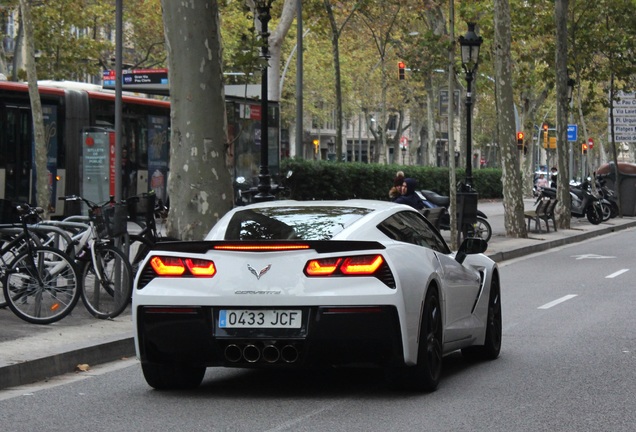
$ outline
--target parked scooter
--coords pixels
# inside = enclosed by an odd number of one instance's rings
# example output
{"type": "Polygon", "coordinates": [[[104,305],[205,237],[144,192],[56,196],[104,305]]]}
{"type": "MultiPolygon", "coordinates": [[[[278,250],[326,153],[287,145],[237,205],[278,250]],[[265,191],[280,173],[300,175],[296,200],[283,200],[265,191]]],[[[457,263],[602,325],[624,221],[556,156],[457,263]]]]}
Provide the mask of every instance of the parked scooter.
{"type": "MultiPolygon", "coordinates": [[[[419,190],[418,193],[426,208],[437,208],[442,207],[446,209],[446,210],[440,218],[439,225],[439,230],[450,230],[450,214],[447,212],[450,204],[450,197],[441,195],[429,190],[419,190]]],[[[492,235],[492,230],[485,214],[479,210],[477,210],[477,214],[476,223],[466,229],[466,231],[470,237],[479,237],[487,241],[489,241],[492,235]]]]}
{"type": "MultiPolygon", "coordinates": [[[[579,187],[570,185],[571,209],[571,215],[578,218],[586,217],[591,224],[598,225],[603,221],[603,212],[600,197],[595,197],[587,187],[579,187]]],[[[556,189],[552,188],[542,188],[539,199],[543,197],[556,198],[556,189]]]]}
{"type": "Polygon", "coordinates": [[[602,202],[603,208],[604,220],[608,220],[605,217],[608,212],[609,214],[609,218],[613,218],[618,216],[619,210],[618,203],[618,199],[615,191],[610,188],[606,186],[606,179],[607,175],[596,176],[597,184],[597,190],[600,194],[603,200],[602,202]]]}

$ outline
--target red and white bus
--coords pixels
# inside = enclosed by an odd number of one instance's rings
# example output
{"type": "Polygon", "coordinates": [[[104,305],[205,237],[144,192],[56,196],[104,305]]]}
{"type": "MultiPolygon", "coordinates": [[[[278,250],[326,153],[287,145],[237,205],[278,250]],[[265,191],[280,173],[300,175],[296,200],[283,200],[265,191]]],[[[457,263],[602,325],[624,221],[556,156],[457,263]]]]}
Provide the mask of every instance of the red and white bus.
{"type": "MultiPolygon", "coordinates": [[[[48,156],[47,165],[52,192],[50,203],[53,217],[80,213],[76,203],[57,201],[58,196],[78,194],[97,202],[106,201],[113,190],[112,172],[115,113],[115,93],[96,85],[63,81],[40,81],[38,85],[42,104],[48,156]]],[[[125,93],[122,97],[122,151],[126,150],[127,169],[122,169],[122,198],[154,189],[160,197],[165,196],[169,164],[170,102],[131,95],[125,93]]],[[[33,133],[28,84],[0,80],[0,198],[18,202],[34,202],[35,185],[33,133]]],[[[260,150],[260,101],[227,97],[226,101],[229,137],[234,158],[234,175],[257,181],[260,150]]],[[[277,174],[280,158],[279,113],[277,104],[272,104],[269,123],[270,173],[277,174]]]]}

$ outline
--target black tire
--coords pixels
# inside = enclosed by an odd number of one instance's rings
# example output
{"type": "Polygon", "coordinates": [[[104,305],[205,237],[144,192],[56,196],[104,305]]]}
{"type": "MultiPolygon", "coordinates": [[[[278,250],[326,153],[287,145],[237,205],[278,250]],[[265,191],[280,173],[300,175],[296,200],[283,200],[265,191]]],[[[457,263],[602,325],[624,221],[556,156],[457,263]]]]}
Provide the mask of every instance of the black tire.
{"type": "Polygon", "coordinates": [[[488,221],[484,218],[478,216],[476,219],[476,224],[468,226],[466,231],[469,237],[479,237],[483,239],[488,242],[492,235],[492,229],[488,221]]]}
{"type": "Polygon", "coordinates": [[[494,360],[499,356],[501,348],[502,338],[502,320],[501,297],[499,278],[498,273],[494,273],[492,278],[489,297],[487,321],[486,322],[486,333],[484,345],[465,348],[461,350],[463,356],[470,360],[494,360]]]}
{"type": "Polygon", "coordinates": [[[411,388],[417,391],[431,392],[436,390],[441,376],[443,351],[443,334],[440,302],[436,287],[430,287],[425,298],[423,312],[420,325],[420,334],[419,338],[417,364],[406,368],[403,383],[407,388],[411,388]]]}
{"type": "Polygon", "coordinates": [[[3,282],[3,292],[8,305],[17,316],[28,322],[36,324],[48,324],[61,320],[71,312],[76,305],[80,296],[81,284],[74,261],[65,253],[56,249],[45,247],[32,248],[31,253],[25,251],[16,257],[14,261],[7,267],[3,282]]]}
{"type": "Polygon", "coordinates": [[[192,389],[198,387],[202,381],[205,374],[206,368],[198,366],[191,366],[172,364],[164,364],[142,363],[142,369],[145,380],[150,386],[158,390],[192,389]]]}
{"type": "Polygon", "coordinates": [[[81,296],[86,309],[95,317],[101,319],[113,318],[119,315],[125,310],[131,299],[133,278],[131,266],[123,252],[111,245],[96,245],[96,258],[102,274],[101,282],[96,273],[95,263],[91,260],[85,264],[82,273],[82,285],[81,296]]]}
{"type": "Polygon", "coordinates": [[[603,215],[600,202],[594,202],[586,209],[586,216],[589,222],[595,225],[600,224],[603,220],[603,215]]]}

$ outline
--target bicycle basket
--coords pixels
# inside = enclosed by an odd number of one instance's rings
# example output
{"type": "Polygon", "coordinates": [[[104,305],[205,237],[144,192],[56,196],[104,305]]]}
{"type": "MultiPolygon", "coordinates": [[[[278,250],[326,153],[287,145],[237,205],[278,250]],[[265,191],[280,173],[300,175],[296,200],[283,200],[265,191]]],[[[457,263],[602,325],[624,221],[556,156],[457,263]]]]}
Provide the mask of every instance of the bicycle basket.
{"type": "Polygon", "coordinates": [[[153,192],[144,194],[127,199],[128,213],[131,220],[140,220],[149,221],[154,218],[155,204],[156,196],[153,192]]]}
{"type": "Polygon", "coordinates": [[[117,204],[113,205],[109,203],[93,211],[94,222],[98,233],[100,237],[118,237],[124,235],[127,231],[127,208],[125,204],[117,204]]]}

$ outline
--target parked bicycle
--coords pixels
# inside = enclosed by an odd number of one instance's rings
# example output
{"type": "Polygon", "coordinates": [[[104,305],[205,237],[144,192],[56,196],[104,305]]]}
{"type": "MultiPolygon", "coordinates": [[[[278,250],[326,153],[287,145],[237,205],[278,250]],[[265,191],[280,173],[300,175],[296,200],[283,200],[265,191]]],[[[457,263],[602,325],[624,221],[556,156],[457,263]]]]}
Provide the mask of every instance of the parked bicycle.
{"type": "MultiPolygon", "coordinates": [[[[97,318],[103,319],[114,318],[125,310],[130,301],[132,293],[133,272],[130,264],[125,254],[116,246],[115,241],[125,235],[127,230],[126,209],[125,204],[115,204],[112,199],[104,204],[97,204],[77,195],[72,195],[58,198],[67,201],[80,201],[86,204],[88,208],[88,228],[73,235],[74,254],[82,280],[81,298],[88,311],[97,318]]],[[[64,220],[67,224],[74,221],[64,220]]]]}
{"type": "Polygon", "coordinates": [[[10,224],[3,227],[8,228],[17,226],[21,228],[21,233],[16,233],[6,238],[0,250],[2,261],[2,279],[4,299],[11,310],[20,318],[28,322],[38,324],[49,324],[60,320],[69,314],[78,302],[81,289],[77,268],[73,260],[64,252],[58,249],[38,245],[28,227],[28,223],[39,217],[43,210],[22,204],[15,207],[20,221],[18,225],[10,224]],[[8,265],[4,258],[14,256],[13,260],[8,265]]]}

